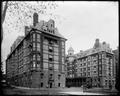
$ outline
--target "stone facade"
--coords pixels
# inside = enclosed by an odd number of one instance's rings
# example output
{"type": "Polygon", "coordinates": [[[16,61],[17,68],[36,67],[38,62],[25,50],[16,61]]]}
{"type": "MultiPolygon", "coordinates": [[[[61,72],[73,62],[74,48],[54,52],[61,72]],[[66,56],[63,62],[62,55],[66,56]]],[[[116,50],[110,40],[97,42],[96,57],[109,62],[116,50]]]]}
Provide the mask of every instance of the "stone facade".
{"type": "MultiPolygon", "coordinates": [[[[113,71],[114,67],[114,55],[111,48],[110,49],[109,44],[106,44],[106,42],[101,43],[100,44],[99,39],[96,39],[95,43],[93,47],[94,48],[89,49],[85,51],[82,51],[82,49],[79,53],[72,55],[75,57],[77,57],[73,60],[77,62],[73,62],[72,66],[73,65],[76,65],[76,67],[73,67],[75,71],[74,70],[74,75],[77,79],[73,81],[80,81],[83,79],[81,78],[85,78],[85,86],[93,87],[97,87],[108,88],[115,87],[115,80],[113,71]],[[81,80],[79,80],[80,78],[81,80]]],[[[79,82],[75,82],[77,83],[79,82]]],[[[80,85],[82,85],[81,83],[80,85]]]]}
{"type": "Polygon", "coordinates": [[[120,85],[119,80],[119,71],[120,73],[119,68],[119,47],[115,50],[113,50],[114,56],[114,64],[115,62],[114,67],[114,71],[113,69],[114,73],[114,74],[116,82],[116,89],[120,90],[119,85],[120,85]]]}
{"type": "Polygon", "coordinates": [[[33,26],[28,27],[27,25],[25,28],[25,37],[23,38],[22,39],[11,52],[8,56],[6,62],[6,69],[7,79],[10,83],[14,85],[27,87],[38,88],[42,88],[51,87],[49,88],[58,87],[65,87],[65,43],[66,39],[58,32],[57,28],[55,28],[55,23],[53,20],[49,20],[48,22],[43,21],[39,22],[37,21],[38,19],[38,15],[35,13],[33,17],[34,18],[33,21],[34,21],[33,26]]]}

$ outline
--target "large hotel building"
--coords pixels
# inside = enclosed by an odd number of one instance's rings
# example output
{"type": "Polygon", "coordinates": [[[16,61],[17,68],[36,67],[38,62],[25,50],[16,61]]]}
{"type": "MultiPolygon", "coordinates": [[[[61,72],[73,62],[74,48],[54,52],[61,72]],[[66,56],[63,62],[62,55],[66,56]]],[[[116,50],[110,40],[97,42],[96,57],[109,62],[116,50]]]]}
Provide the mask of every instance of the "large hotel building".
{"type": "Polygon", "coordinates": [[[52,88],[59,87],[65,87],[65,43],[66,39],[60,34],[55,26],[55,22],[51,19],[47,22],[43,21],[38,22],[38,14],[36,13],[34,13],[33,18],[33,26],[28,27],[27,25],[25,28],[25,36],[19,36],[12,46],[11,49],[11,51],[6,60],[6,69],[7,79],[10,83],[14,85],[28,87],[39,88],[44,87],[42,88],[48,87],[52,88]]]}
{"type": "Polygon", "coordinates": [[[69,51],[68,49],[68,54],[66,58],[67,68],[67,73],[66,86],[79,86],[84,85],[88,87],[93,87],[110,88],[115,87],[115,73],[116,75],[115,68],[115,62],[114,55],[111,48],[110,47],[106,42],[101,43],[100,44],[99,39],[96,39],[95,43],[93,47],[94,48],[89,49],[85,51],[83,51],[81,50],[78,54],[74,54],[74,50],[70,47],[69,51]]]}

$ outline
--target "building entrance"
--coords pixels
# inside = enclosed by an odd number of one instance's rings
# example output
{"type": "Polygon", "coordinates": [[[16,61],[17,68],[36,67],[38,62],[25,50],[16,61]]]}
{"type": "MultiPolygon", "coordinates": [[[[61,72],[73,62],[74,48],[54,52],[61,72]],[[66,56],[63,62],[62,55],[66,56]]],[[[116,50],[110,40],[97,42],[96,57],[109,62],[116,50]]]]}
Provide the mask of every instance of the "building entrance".
{"type": "Polygon", "coordinates": [[[52,83],[50,83],[50,88],[52,88],[52,83]]]}

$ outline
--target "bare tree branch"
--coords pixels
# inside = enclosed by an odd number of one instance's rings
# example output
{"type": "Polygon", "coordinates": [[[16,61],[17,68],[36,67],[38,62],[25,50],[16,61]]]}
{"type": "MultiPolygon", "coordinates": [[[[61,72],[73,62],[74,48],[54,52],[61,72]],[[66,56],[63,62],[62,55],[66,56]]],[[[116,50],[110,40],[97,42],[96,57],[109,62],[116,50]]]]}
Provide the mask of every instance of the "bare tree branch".
{"type": "MultiPolygon", "coordinates": [[[[52,1],[44,2],[46,1],[34,1],[36,2],[30,1],[32,2],[24,1],[25,2],[17,1],[9,1],[4,2],[4,10],[1,12],[3,12],[2,17],[2,24],[5,23],[5,24],[8,28],[6,29],[10,29],[5,32],[9,32],[8,31],[12,32],[12,30],[19,30],[18,32],[22,32],[20,30],[22,30],[20,29],[24,27],[22,26],[29,25],[29,22],[31,22],[32,14],[35,12],[39,13],[37,14],[46,15],[52,17],[56,19],[58,17],[53,16],[56,15],[49,11],[49,10],[53,11],[54,9],[58,7],[56,3],[52,1]],[[8,12],[7,16],[6,13],[6,12],[8,12]]],[[[2,30],[4,31],[3,27],[2,30]]]]}
{"type": "Polygon", "coordinates": [[[5,19],[6,13],[8,6],[8,1],[6,1],[4,11],[3,9],[2,20],[2,25],[5,19]]]}

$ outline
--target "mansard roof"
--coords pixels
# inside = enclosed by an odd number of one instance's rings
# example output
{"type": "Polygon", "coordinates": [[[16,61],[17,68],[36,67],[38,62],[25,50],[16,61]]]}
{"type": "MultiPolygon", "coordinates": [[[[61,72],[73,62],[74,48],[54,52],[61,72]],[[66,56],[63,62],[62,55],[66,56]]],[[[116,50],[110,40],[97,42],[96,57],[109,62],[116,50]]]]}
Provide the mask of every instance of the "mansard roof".
{"type": "Polygon", "coordinates": [[[67,39],[62,35],[60,34],[58,30],[55,26],[54,23],[55,25],[54,20],[51,19],[47,22],[43,20],[42,20],[36,24],[36,26],[34,28],[41,31],[42,32],[53,35],[59,37],[64,38],[62,39],[67,39]],[[51,25],[49,24],[53,24],[53,28],[50,29],[53,30],[54,30],[54,32],[50,32],[46,29],[51,25]]]}
{"type": "Polygon", "coordinates": [[[113,54],[112,50],[109,45],[110,44],[108,44],[105,42],[101,43],[99,43],[99,46],[97,48],[95,47],[89,49],[84,51],[80,51],[79,53],[75,54],[77,58],[78,56],[78,58],[90,55],[96,53],[103,51],[113,54]]]}

